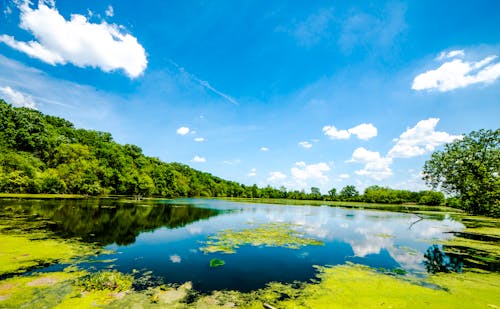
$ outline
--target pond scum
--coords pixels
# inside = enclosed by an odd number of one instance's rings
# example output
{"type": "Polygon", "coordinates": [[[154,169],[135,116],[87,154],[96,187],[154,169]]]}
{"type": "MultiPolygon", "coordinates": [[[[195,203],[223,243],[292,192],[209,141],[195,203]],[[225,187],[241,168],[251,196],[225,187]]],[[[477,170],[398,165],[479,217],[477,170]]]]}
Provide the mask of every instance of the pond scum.
{"type": "Polygon", "coordinates": [[[323,243],[311,238],[307,238],[292,228],[296,227],[292,224],[278,223],[270,223],[268,224],[262,224],[254,228],[249,228],[238,231],[234,231],[229,229],[219,232],[215,235],[207,237],[209,238],[200,249],[202,251],[206,253],[222,252],[223,253],[235,253],[236,249],[243,245],[277,247],[282,247],[292,249],[298,249],[307,245],[323,245],[323,243]]]}
{"type": "MultiPolygon", "coordinates": [[[[500,308],[500,275],[498,271],[489,272],[474,268],[468,268],[462,273],[447,273],[431,274],[425,279],[404,275],[382,273],[362,265],[350,264],[331,267],[318,267],[317,278],[308,282],[297,282],[292,284],[270,283],[264,288],[247,293],[232,291],[215,291],[209,295],[199,295],[188,282],[181,285],[159,285],[139,291],[133,290],[133,281],[141,279],[112,270],[90,273],[73,266],[57,272],[17,275],[32,267],[73,260],[77,264],[74,259],[96,254],[96,247],[75,241],[62,240],[44,230],[19,228],[19,222],[14,226],[7,226],[5,222],[1,222],[0,229],[0,285],[0,308],[200,308],[406,308],[500,308]]],[[[282,246],[293,249],[302,246],[321,243],[303,237],[290,226],[280,225],[262,225],[255,228],[238,231],[223,231],[209,238],[202,249],[206,252],[222,252],[231,253],[241,245],[282,246]]],[[[489,253],[488,259],[498,261],[498,241],[494,241],[500,230],[499,220],[476,217],[467,217],[462,221],[469,226],[464,235],[473,237],[458,236],[445,245],[456,251],[465,246],[489,253]]]]}

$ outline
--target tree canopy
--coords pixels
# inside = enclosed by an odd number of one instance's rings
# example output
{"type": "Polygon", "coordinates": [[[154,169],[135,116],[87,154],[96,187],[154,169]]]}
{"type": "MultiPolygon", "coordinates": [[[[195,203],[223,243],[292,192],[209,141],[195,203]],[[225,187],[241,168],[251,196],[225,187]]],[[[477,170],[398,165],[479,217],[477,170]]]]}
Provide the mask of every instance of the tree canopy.
{"type": "Polygon", "coordinates": [[[435,188],[440,188],[450,194],[456,195],[460,200],[460,204],[463,209],[474,214],[482,214],[500,216],[500,129],[495,130],[484,130],[474,131],[460,139],[446,145],[443,151],[434,152],[430,160],[425,163],[423,171],[425,182],[435,188]]]}

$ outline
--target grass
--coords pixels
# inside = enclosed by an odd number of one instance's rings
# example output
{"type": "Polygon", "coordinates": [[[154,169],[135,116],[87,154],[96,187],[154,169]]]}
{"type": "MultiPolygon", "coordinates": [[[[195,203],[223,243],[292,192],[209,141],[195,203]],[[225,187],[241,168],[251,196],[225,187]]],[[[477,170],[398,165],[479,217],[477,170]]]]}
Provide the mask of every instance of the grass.
{"type": "Polygon", "coordinates": [[[89,196],[74,194],[31,194],[9,193],[0,193],[0,198],[8,198],[29,199],[81,199],[86,198],[89,196]]]}

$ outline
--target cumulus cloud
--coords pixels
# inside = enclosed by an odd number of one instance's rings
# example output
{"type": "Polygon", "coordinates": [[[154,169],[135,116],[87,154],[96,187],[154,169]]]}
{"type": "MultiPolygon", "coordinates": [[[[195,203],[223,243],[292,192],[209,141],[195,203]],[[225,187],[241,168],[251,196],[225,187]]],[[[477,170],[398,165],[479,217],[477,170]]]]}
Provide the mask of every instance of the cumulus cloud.
{"type": "Polygon", "coordinates": [[[109,24],[104,21],[99,24],[89,22],[84,15],[72,14],[69,20],[62,16],[54,5],[39,2],[37,8],[31,8],[30,3],[26,1],[19,5],[21,13],[20,18],[20,28],[31,33],[36,39],[26,42],[16,40],[13,36],[5,35],[0,35],[0,41],[17,50],[52,65],[71,63],[78,67],[92,67],[99,68],[105,72],[121,69],[131,78],[135,78],[141,75],[147,66],[146,52],[142,45],[138,43],[137,38],[125,32],[124,27],[113,24],[109,24]]]}
{"type": "Polygon", "coordinates": [[[479,61],[468,61],[461,59],[466,53],[462,50],[456,50],[445,53],[441,53],[437,59],[442,60],[447,59],[448,61],[444,63],[438,68],[424,72],[415,77],[412,84],[412,89],[417,91],[424,90],[437,90],[443,92],[450,91],[455,89],[462,88],[475,84],[490,84],[496,81],[500,76],[500,62],[496,61],[497,56],[493,55],[486,57],[479,61]]]}
{"type": "Polygon", "coordinates": [[[358,175],[366,176],[379,181],[388,178],[393,175],[392,171],[390,167],[392,163],[392,158],[382,157],[379,152],[370,151],[362,147],[359,147],[353,152],[352,157],[348,162],[364,163],[365,165],[363,169],[354,172],[358,175]]]}
{"type": "Polygon", "coordinates": [[[203,142],[206,140],[202,137],[198,137],[193,139],[195,140],[193,141],[199,142],[203,142]]]}
{"type": "Polygon", "coordinates": [[[300,146],[307,149],[312,148],[312,144],[306,141],[302,141],[298,143],[300,146]]]}
{"type": "Polygon", "coordinates": [[[266,179],[270,182],[278,182],[283,180],[286,179],[286,175],[281,172],[278,171],[274,171],[269,173],[269,177],[266,179]]]}
{"type": "Polygon", "coordinates": [[[372,138],[377,136],[378,132],[377,128],[372,124],[367,124],[363,123],[348,130],[349,133],[357,136],[359,139],[364,140],[368,140],[372,138]]]}
{"type": "Polygon", "coordinates": [[[14,106],[21,107],[25,107],[33,109],[36,109],[36,104],[32,97],[19,91],[15,90],[8,86],[4,86],[6,87],[0,87],[0,92],[3,96],[6,102],[10,103],[14,106]]]}
{"type": "Polygon", "coordinates": [[[190,132],[190,128],[186,127],[181,127],[179,128],[178,128],[176,132],[178,132],[176,133],[183,136],[186,135],[190,132]]]}
{"type": "Polygon", "coordinates": [[[252,168],[248,174],[247,175],[247,176],[252,177],[256,176],[257,174],[257,172],[255,168],[252,168]]]}
{"type": "Polygon", "coordinates": [[[197,155],[191,160],[194,162],[198,163],[202,163],[206,162],[206,159],[203,157],[197,156],[197,155]]]}
{"type": "Polygon", "coordinates": [[[325,183],[328,182],[328,177],[323,173],[329,172],[331,167],[326,163],[322,162],[315,164],[309,164],[309,165],[304,162],[296,162],[294,167],[291,168],[291,174],[294,180],[296,180],[299,186],[304,186],[310,180],[317,181],[321,183],[325,183]]]}
{"type": "Polygon", "coordinates": [[[269,148],[267,147],[261,147],[260,150],[264,152],[270,151],[269,150],[269,148]]]}
{"type": "Polygon", "coordinates": [[[331,139],[349,139],[351,135],[355,135],[359,139],[364,140],[368,140],[376,136],[377,136],[378,132],[377,128],[373,124],[369,123],[370,124],[363,123],[347,130],[343,129],[339,131],[334,125],[328,125],[323,127],[323,133],[331,139]]]}
{"type": "Polygon", "coordinates": [[[331,125],[326,125],[328,126],[324,126],[322,131],[325,135],[330,137],[330,139],[349,139],[350,137],[350,132],[349,134],[348,130],[338,130],[335,126],[331,125]]]}
{"type": "Polygon", "coordinates": [[[407,158],[422,155],[434,151],[436,147],[463,137],[459,135],[451,135],[446,132],[435,131],[435,128],[440,118],[430,118],[428,119],[419,121],[414,127],[410,128],[403,132],[397,140],[396,144],[392,147],[388,153],[388,156],[392,158],[407,158]]]}

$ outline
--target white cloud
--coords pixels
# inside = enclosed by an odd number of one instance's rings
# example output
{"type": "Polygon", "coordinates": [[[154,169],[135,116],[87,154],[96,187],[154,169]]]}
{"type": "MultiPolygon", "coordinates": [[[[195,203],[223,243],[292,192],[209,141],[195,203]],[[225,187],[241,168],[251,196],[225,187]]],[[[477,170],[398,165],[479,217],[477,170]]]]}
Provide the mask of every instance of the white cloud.
{"type": "Polygon", "coordinates": [[[294,167],[291,168],[291,174],[295,181],[296,180],[299,186],[305,186],[307,181],[310,180],[317,181],[324,184],[324,183],[328,182],[328,177],[323,173],[329,172],[330,168],[327,163],[321,162],[316,164],[312,164],[308,165],[304,162],[297,162],[294,167]]]}
{"type": "Polygon", "coordinates": [[[446,52],[442,51],[436,59],[438,60],[442,60],[448,58],[460,57],[464,57],[465,55],[465,54],[464,50],[451,50],[453,51],[446,52]]]}
{"type": "Polygon", "coordinates": [[[206,159],[203,157],[197,156],[197,155],[191,160],[194,162],[198,163],[202,163],[206,162],[206,159]]]}
{"type": "Polygon", "coordinates": [[[379,181],[388,178],[393,175],[392,171],[390,167],[392,163],[392,158],[382,157],[379,152],[370,151],[362,147],[359,147],[353,152],[352,157],[348,162],[353,162],[364,163],[365,165],[363,169],[355,171],[355,174],[369,177],[379,181]]]}
{"type": "Polygon", "coordinates": [[[105,12],[106,16],[111,17],[115,16],[114,15],[114,10],[112,6],[110,5],[109,5],[105,12]]]}
{"type": "Polygon", "coordinates": [[[364,140],[368,140],[372,138],[377,136],[378,132],[377,128],[372,124],[371,123],[369,124],[363,123],[348,130],[349,133],[352,134],[356,135],[359,139],[364,140]]]}
{"type": "Polygon", "coordinates": [[[172,263],[181,263],[182,260],[180,256],[176,254],[172,255],[170,255],[169,258],[172,263]]]}
{"type": "Polygon", "coordinates": [[[33,109],[36,109],[36,104],[32,97],[31,96],[15,90],[8,86],[4,86],[6,87],[0,87],[0,92],[3,96],[6,102],[10,103],[14,106],[21,107],[25,107],[33,109]]]}
{"type": "Polygon", "coordinates": [[[376,136],[377,136],[378,132],[377,128],[373,124],[369,123],[370,124],[363,123],[347,130],[341,129],[343,130],[338,130],[335,126],[331,125],[324,126],[322,130],[325,135],[330,137],[330,139],[349,139],[351,135],[355,135],[358,138],[362,140],[368,140],[376,136]]]}
{"type": "Polygon", "coordinates": [[[267,147],[261,147],[260,150],[264,152],[270,151],[269,150],[269,148],[267,147]]]}
{"type": "Polygon", "coordinates": [[[350,175],[348,174],[343,173],[345,174],[340,174],[339,177],[341,179],[346,179],[350,178],[350,175]]]}
{"type": "Polygon", "coordinates": [[[350,133],[346,130],[337,130],[337,128],[335,126],[331,125],[332,126],[329,125],[325,126],[324,126],[322,130],[324,134],[330,137],[330,139],[349,139],[350,135],[350,133]]]}
{"type": "Polygon", "coordinates": [[[178,128],[176,132],[178,132],[176,133],[183,136],[186,135],[190,132],[190,128],[186,127],[181,127],[179,128],[178,128]]]}
{"type": "Polygon", "coordinates": [[[257,172],[255,168],[252,168],[248,174],[247,175],[247,176],[252,177],[256,176],[257,174],[257,172]]]}
{"type": "Polygon", "coordinates": [[[199,142],[203,142],[206,140],[202,137],[198,137],[193,139],[195,140],[193,141],[199,142]]]}
{"type": "Polygon", "coordinates": [[[415,77],[412,84],[412,89],[417,91],[422,90],[437,90],[443,92],[466,87],[475,84],[490,84],[496,81],[500,76],[500,62],[496,61],[497,57],[496,55],[489,56],[477,62],[471,61],[467,61],[455,58],[466,56],[463,50],[455,50],[438,56],[438,60],[447,59],[452,58],[447,62],[443,63],[439,68],[422,73],[415,77]]]}
{"type": "Polygon", "coordinates": [[[388,153],[388,156],[392,158],[407,158],[422,155],[434,151],[436,147],[446,143],[448,143],[461,138],[461,135],[451,135],[445,132],[440,132],[434,130],[440,118],[430,118],[428,119],[419,121],[413,128],[409,128],[397,138],[397,143],[392,147],[388,153]]]}
{"type": "Polygon", "coordinates": [[[312,147],[312,144],[306,141],[302,141],[298,143],[301,147],[308,149],[312,147]]]}
{"type": "Polygon", "coordinates": [[[103,21],[99,24],[89,22],[85,16],[78,14],[72,14],[70,20],[65,19],[54,6],[48,6],[42,2],[38,2],[38,8],[32,9],[29,2],[24,2],[18,6],[21,11],[19,27],[29,32],[37,39],[28,42],[18,41],[13,37],[8,35],[0,35],[0,41],[32,57],[53,65],[71,63],[79,67],[97,67],[106,72],[123,69],[128,76],[132,78],[140,76],[147,67],[146,52],[134,36],[124,32],[123,27],[115,24],[109,24],[103,21]]]}
{"type": "Polygon", "coordinates": [[[286,175],[278,171],[274,171],[269,173],[269,177],[266,179],[270,182],[278,182],[283,180],[286,179],[286,175]]]}

